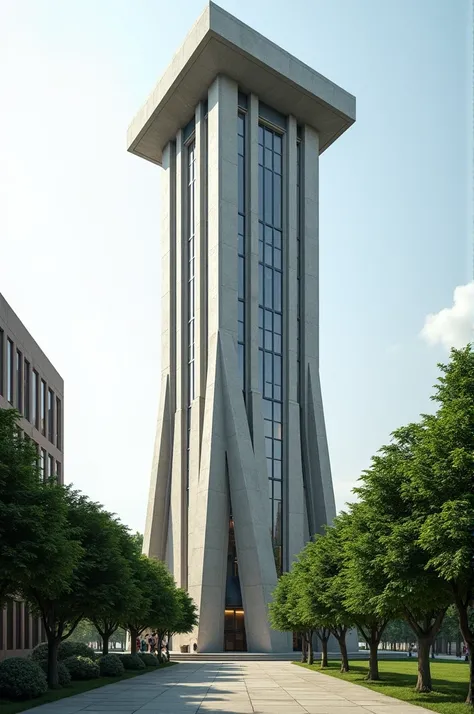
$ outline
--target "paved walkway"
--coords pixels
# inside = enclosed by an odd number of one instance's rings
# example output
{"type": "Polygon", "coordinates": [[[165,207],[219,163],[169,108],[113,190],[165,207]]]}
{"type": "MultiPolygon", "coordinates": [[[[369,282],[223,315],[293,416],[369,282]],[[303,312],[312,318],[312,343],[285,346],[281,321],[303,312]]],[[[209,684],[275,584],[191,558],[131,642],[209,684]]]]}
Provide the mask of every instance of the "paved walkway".
{"type": "Polygon", "coordinates": [[[138,712],[145,714],[258,714],[421,714],[419,708],[353,684],[296,666],[288,662],[206,662],[202,663],[182,663],[166,669],[153,672],[29,710],[32,714],[75,714],[80,711],[89,714],[131,714],[138,712]]]}

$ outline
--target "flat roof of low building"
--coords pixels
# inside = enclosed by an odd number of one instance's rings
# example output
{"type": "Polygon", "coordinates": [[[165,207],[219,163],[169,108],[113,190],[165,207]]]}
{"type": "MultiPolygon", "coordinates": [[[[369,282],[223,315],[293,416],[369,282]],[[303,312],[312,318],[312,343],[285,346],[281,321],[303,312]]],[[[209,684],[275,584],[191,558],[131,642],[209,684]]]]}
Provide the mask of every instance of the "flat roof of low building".
{"type": "Polygon", "coordinates": [[[321,153],[354,123],[356,115],[356,100],[353,96],[215,4],[211,1],[194,25],[163,75],[129,127],[127,139],[128,151],[159,165],[162,160],[162,150],[193,117],[196,105],[207,98],[208,88],[218,74],[226,75],[237,81],[240,92],[255,93],[261,101],[285,115],[293,114],[300,124],[309,124],[319,131],[321,153]]]}

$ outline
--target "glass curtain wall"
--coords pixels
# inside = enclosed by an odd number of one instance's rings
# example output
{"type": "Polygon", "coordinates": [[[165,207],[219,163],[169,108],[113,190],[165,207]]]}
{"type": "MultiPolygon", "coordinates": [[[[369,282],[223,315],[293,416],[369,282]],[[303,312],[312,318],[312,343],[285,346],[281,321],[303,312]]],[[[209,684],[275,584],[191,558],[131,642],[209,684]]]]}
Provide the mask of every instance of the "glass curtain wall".
{"type": "Polygon", "coordinates": [[[261,125],[259,129],[259,387],[262,393],[262,399],[265,435],[265,447],[272,518],[271,532],[277,573],[281,575],[283,562],[282,551],[282,279],[282,135],[274,130],[261,125]]]}

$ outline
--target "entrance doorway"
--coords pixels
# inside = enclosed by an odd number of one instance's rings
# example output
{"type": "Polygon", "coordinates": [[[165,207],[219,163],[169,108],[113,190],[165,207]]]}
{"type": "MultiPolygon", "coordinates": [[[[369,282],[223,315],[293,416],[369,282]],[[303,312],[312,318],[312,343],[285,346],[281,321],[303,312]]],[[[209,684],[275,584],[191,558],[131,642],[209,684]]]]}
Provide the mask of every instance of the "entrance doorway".
{"type": "Polygon", "coordinates": [[[224,632],[224,650],[227,651],[243,652],[247,651],[245,628],[245,621],[243,609],[225,609],[224,632]]]}

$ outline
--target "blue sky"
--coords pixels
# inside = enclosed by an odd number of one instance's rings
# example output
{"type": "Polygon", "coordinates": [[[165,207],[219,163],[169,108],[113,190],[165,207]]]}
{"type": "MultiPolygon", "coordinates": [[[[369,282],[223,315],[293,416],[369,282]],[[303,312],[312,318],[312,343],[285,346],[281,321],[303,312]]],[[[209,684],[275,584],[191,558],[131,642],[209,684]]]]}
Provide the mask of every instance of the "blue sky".
{"type": "MultiPolygon", "coordinates": [[[[203,7],[202,0],[67,0],[4,0],[0,4],[0,81],[3,111],[0,116],[0,289],[66,380],[65,478],[115,511],[134,529],[143,529],[159,391],[159,169],[125,152],[125,132],[130,122],[203,7]]],[[[222,0],[224,7],[357,97],[357,123],[322,156],[320,164],[321,328],[321,374],[337,507],[342,507],[363,468],[393,429],[430,408],[429,393],[436,376],[436,362],[447,355],[442,347],[430,347],[419,337],[426,315],[451,305],[454,288],[472,279],[472,145],[472,60],[470,3],[466,0],[294,0],[290,3],[222,0]]]]}

